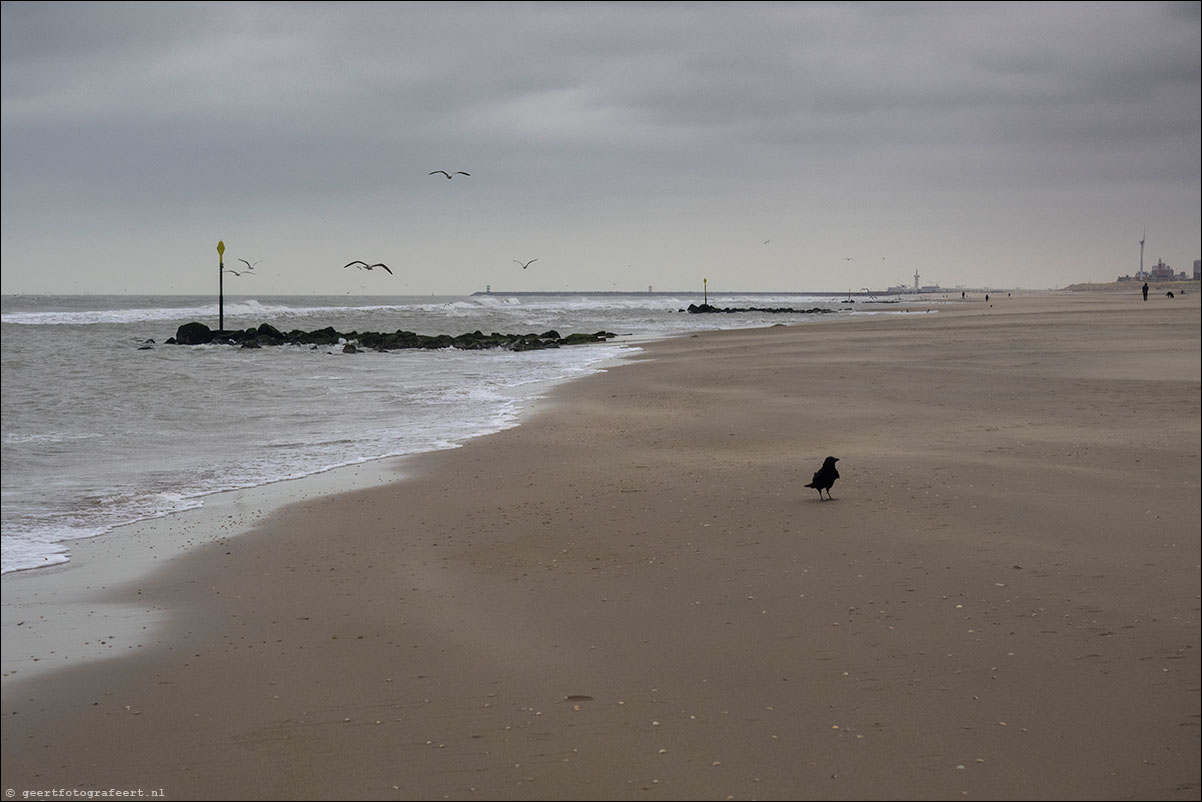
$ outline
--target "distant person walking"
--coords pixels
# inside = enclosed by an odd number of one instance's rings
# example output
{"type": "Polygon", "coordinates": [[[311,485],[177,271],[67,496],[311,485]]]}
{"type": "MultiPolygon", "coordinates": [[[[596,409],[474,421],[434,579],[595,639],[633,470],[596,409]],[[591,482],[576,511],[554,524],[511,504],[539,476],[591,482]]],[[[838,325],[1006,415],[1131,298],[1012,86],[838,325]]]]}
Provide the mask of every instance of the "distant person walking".
{"type": "Polygon", "coordinates": [[[1147,300],[1149,289],[1148,285],[1145,281],[1142,288],[1143,299],[1146,303],[1147,300]]]}

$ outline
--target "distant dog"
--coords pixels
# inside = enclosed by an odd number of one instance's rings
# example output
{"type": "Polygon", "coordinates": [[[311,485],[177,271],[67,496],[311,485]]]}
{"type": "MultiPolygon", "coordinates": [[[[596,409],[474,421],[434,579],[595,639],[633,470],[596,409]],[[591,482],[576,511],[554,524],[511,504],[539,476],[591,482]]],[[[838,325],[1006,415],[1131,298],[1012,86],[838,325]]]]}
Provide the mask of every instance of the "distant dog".
{"type": "Polygon", "coordinates": [[[1165,295],[1169,298],[1175,298],[1175,296],[1173,292],[1172,291],[1168,291],[1165,295]]]}
{"type": "Polygon", "coordinates": [[[824,461],[822,466],[813,476],[812,482],[804,486],[818,490],[819,494],[821,500],[825,500],[822,495],[824,489],[827,494],[827,498],[831,498],[830,493],[830,489],[839,477],[835,464],[839,459],[829,455],[824,461]]]}

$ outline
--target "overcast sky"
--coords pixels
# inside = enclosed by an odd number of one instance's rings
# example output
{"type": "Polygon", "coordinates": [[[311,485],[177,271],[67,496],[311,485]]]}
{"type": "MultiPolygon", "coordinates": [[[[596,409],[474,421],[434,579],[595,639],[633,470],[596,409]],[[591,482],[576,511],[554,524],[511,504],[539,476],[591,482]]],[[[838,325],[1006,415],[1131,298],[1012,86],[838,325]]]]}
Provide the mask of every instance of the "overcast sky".
{"type": "Polygon", "coordinates": [[[1189,272],[1201,254],[1202,3],[1182,3],[149,3],[2,3],[2,291],[7,293],[205,293],[217,291],[217,241],[224,240],[227,268],[258,261],[254,276],[225,276],[226,294],[466,294],[479,290],[697,290],[707,278],[709,291],[844,291],[920,282],[948,287],[1047,288],[1135,273],[1146,226],[1145,262],[1189,272]],[[343,268],[352,259],[387,263],[395,275],[343,268]],[[449,181],[431,170],[468,171],[449,181]]]}

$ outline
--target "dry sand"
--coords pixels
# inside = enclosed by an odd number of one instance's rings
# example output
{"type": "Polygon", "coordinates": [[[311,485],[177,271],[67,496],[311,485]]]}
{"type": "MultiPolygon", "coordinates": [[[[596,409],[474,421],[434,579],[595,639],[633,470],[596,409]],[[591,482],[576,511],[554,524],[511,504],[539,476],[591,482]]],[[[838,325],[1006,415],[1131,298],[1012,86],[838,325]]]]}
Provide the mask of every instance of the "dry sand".
{"type": "MultiPolygon", "coordinates": [[[[162,622],[140,650],[23,679],[20,670],[4,677],[3,785],[7,791],[161,790],[164,798],[669,799],[1199,799],[1200,295],[1142,301],[1121,293],[1080,293],[994,299],[874,318],[708,334],[654,343],[630,363],[556,389],[525,424],[452,450],[405,461],[405,482],[292,504],[261,520],[252,532],[198,547],[134,582],[89,593],[87,558],[72,562],[81,603],[117,602],[152,613],[162,622]],[[841,458],[832,502],[803,487],[828,453],[841,458]]],[[[5,579],[5,607],[36,599],[36,581],[5,579]]],[[[23,644],[6,624],[5,651],[23,644]]]]}

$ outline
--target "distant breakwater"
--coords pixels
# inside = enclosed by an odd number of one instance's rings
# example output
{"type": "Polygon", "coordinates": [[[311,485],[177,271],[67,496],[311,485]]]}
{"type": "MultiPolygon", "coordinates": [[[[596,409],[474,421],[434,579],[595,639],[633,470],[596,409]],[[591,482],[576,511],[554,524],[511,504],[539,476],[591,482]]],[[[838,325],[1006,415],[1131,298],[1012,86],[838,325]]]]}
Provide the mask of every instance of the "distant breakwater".
{"type": "Polygon", "coordinates": [[[700,305],[690,304],[687,308],[687,312],[692,314],[713,313],[744,313],[748,312],[767,313],[823,314],[833,312],[837,310],[826,308],[815,307],[808,309],[799,309],[787,307],[773,307],[769,308],[753,307],[740,308],[728,307],[717,308],[706,303],[700,305]]]}
{"type": "Polygon", "coordinates": [[[564,336],[553,330],[538,334],[485,334],[478,330],[456,336],[446,335],[423,335],[401,330],[394,332],[339,332],[331,327],[310,331],[295,330],[285,333],[268,324],[242,330],[216,331],[197,321],[179,326],[174,337],[168,339],[165,343],[185,345],[222,344],[251,348],[288,345],[317,347],[342,345],[344,352],[353,353],[363,350],[378,351],[455,348],[465,350],[500,349],[514,351],[525,351],[607,341],[618,335],[602,331],[591,334],[576,333],[564,336]]]}

